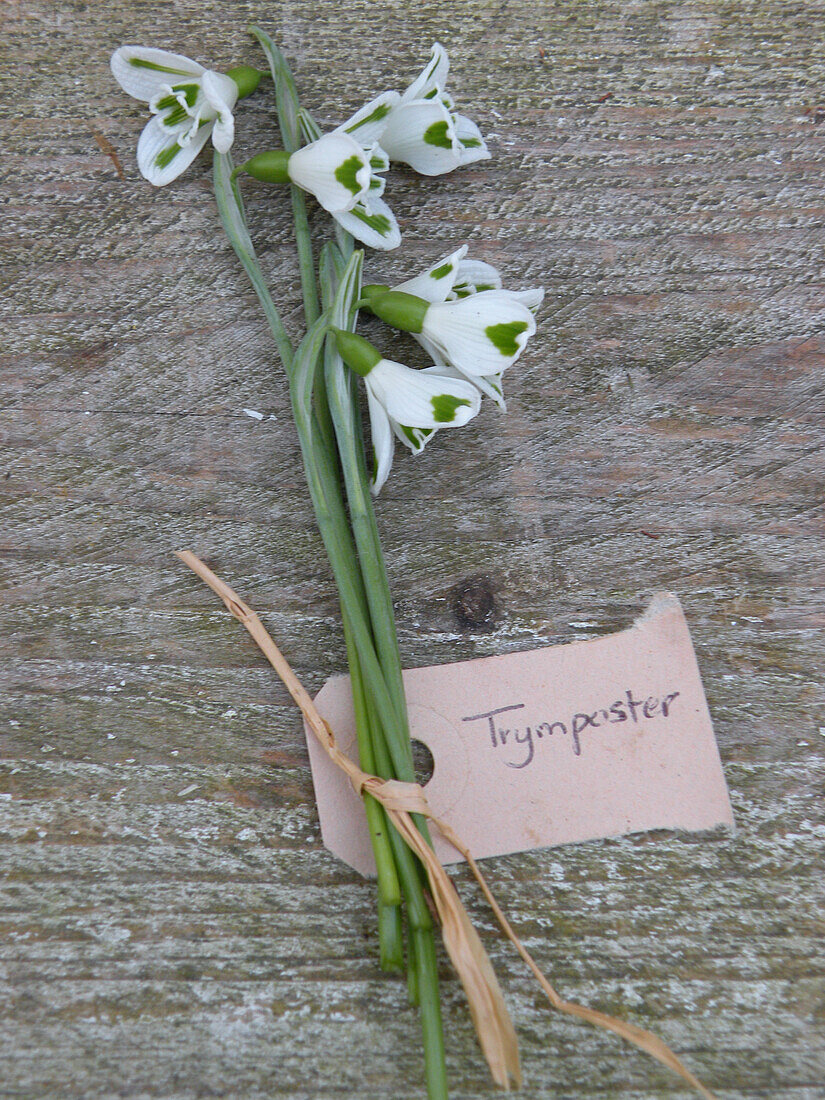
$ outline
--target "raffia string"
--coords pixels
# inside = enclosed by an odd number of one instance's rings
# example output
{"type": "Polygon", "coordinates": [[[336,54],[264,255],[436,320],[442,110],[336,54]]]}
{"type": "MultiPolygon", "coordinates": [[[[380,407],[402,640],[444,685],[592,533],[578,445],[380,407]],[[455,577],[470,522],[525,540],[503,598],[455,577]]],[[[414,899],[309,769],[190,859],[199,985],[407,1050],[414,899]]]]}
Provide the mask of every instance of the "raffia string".
{"type": "Polygon", "coordinates": [[[480,1044],[495,1082],[508,1092],[511,1083],[520,1087],[521,1075],[516,1034],[491,963],[450,878],[434,852],[418,830],[411,815],[424,814],[455,849],[463,855],[504,932],[536,978],[553,1008],[611,1031],[648,1053],[691,1085],[706,1100],[716,1100],[713,1094],[691,1073],[664,1042],[650,1032],[606,1014],[565,1000],[559,996],[519,939],[495,899],[471,853],[447,824],[434,815],[419,784],[385,780],[365,772],[338,748],[334,734],[254,611],[191,551],[175,551],[177,557],[188,566],[219,596],[231,613],[241,622],[274,668],[304,716],[307,724],[334,764],[345,773],[358,794],[368,793],[381,802],[394,826],[425,867],[433,900],[441,923],[445,946],[463,984],[480,1044]]]}

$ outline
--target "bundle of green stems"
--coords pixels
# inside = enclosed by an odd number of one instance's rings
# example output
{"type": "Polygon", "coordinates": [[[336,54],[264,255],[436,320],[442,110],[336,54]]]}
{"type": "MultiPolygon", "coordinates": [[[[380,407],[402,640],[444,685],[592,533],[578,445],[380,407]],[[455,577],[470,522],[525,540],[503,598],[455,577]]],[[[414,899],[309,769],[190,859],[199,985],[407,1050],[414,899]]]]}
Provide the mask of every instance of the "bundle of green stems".
{"type": "MultiPolygon", "coordinates": [[[[388,581],[371,495],[354,374],[343,364],[330,329],[355,330],[364,253],[353,248],[353,239],[337,225],[334,240],[323,244],[316,268],[303,191],[290,184],[294,226],[307,331],[297,349],[292,344],[266,283],[247,228],[244,206],[230,153],[214,153],[214,184],[218,208],[225,231],[261,302],[285,372],[309,490],[319,528],[338,589],[351,682],[361,768],[383,778],[414,782],[415,778],[398,643],[388,581]]],[[[392,972],[406,970],[410,1000],[420,1009],[429,1100],[440,1100],[448,1096],[433,917],[426,898],[424,868],[390,823],[380,803],[366,793],[364,801],[377,872],[377,909],[381,967],[392,972]]],[[[293,77],[285,58],[265,33],[252,29],[270,61],[283,148],[291,154],[301,146],[299,99],[293,77]]],[[[429,842],[426,821],[418,817],[415,823],[429,842]]]]}

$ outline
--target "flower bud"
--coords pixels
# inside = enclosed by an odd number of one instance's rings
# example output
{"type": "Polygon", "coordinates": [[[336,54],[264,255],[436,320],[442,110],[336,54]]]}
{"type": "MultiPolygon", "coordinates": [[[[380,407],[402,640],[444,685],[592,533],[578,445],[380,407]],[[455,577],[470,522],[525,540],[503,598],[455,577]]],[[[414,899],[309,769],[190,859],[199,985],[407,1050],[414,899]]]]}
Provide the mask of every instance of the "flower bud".
{"type": "Polygon", "coordinates": [[[393,291],[389,290],[384,293],[367,293],[374,288],[370,285],[364,288],[363,296],[367,303],[365,307],[386,323],[403,331],[418,333],[422,331],[425,315],[431,303],[421,298],[402,291],[393,291]]]}
{"type": "Polygon", "coordinates": [[[272,150],[253,157],[238,168],[238,172],[245,172],[257,179],[270,183],[285,184],[290,182],[287,166],[289,159],[289,154],[283,150],[272,150]]]}
{"type": "Polygon", "coordinates": [[[238,97],[243,99],[255,91],[262,77],[262,73],[258,70],[250,66],[244,65],[240,65],[229,70],[226,75],[234,81],[238,88],[238,97]]]}
{"type": "Polygon", "coordinates": [[[381,361],[382,357],[375,347],[362,337],[354,333],[339,329],[332,329],[339,353],[346,364],[359,375],[366,376],[381,361]]]}

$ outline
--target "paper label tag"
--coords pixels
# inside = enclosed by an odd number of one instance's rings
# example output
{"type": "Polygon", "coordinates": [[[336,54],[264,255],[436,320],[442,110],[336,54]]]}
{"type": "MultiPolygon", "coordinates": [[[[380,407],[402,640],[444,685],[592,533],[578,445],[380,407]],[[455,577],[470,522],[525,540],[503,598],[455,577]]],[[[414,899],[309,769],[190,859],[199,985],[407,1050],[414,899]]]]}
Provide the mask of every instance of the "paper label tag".
{"type": "MultiPolygon", "coordinates": [[[[629,629],[585,642],[404,671],[412,738],[425,742],[434,757],[434,774],[424,790],[435,814],[449,824],[477,858],[659,828],[697,830],[734,824],[726,784],[687,624],[676,596],[657,594],[645,614],[629,629]]],[[[309,734],[308,743],[323,840],[330,850],[364,875],[375,874],[362,800],[309,734]]],[[[340,748],[357,761],[354,720],[348,676],[330,678],[316,697],[316,706],[334,731],[340,748]]],[[[435,846],[442,863],[458,862],[462,857],[436,835],[435,846]]]]}

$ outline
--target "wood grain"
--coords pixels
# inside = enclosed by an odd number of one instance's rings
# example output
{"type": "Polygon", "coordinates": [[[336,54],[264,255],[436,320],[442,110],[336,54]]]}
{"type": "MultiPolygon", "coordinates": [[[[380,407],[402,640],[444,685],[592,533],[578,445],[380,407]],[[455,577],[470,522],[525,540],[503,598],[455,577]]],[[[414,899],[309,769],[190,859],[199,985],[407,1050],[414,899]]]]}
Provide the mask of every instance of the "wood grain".
{"type": "MultiPolygon", "coordinates": [[[[780,1],[602,2],[304,3],[32,0],[4,3],[0,89],[3,166],[0,523],[0,867],[0,1095],[16,1098],[422,1098],[419,1038],[402,984],[378,970],[372,889],[321,848],[301,725],[284,692],[231,619],[170,554],[178,546],[195,549],[254,606],[311,690],[345,664],[334,590],[311,519],[283,383],[259,309],[217,227],[206,157],[173,185],[156,192],[138,176],[133,149],[145,116],[111,81],[107,56],[125,41],[166,46],[220,67],[258,60],[245,26],[257,20],[288,52],[307,104],[324,123],[338,123],[367,98],[414,76],[436,38],[451,50],[451,92],[488,135],[495,159],[433,182],[396,170],[387,189],[405,234],[401,250],[369,261],[370,278],[405,277],[462,242],[507,273],[508,285],[547,287],[538,339],[507,377],[508,415],[488,407],[471,427],[397,463],[378,505],[406,665],[429,664],[591,636],[627,625],[656,588],[678,592],[692,627],[739,825],[735,836],[647,835],[497,859],[485,869],[527,946],[563,994],[657,1031],[724,1100],[825,1098],[823,820],[825,757],[823,485],[825,318],[821,4],[780,1]],[[466,592],[490,591],[474,622],[466,592]]],[[[488,941],[521,1036],[527,1096],[535,1099],[687,1097],[665,1070],[576,1022],[551,1016],[460,871],[459,886],[488,941]]],[[[301,325],[288,209],[270,189],[247,186],[251,229],[293,335],[301,325]]],[[[454,1100],[493,1096],[459,991],[443,963],[454,1100]]],[[[266,94],[256,94],[238,114],[238,151],[276,140],[266,94]]],[[[373,329],[389,354],[407,356],[409,345],[373,329]]]]}

